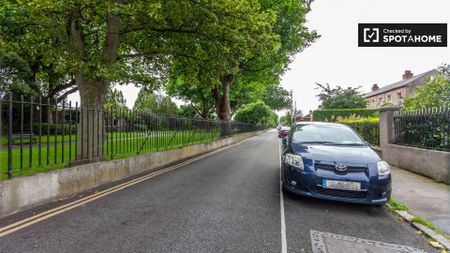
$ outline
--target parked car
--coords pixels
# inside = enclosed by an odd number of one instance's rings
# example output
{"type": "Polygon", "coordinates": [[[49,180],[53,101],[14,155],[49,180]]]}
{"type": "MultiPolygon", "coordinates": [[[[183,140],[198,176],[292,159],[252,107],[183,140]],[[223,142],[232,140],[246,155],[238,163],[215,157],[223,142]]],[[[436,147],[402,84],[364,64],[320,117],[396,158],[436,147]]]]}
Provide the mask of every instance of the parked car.
{"type": "Polygon", "coordinates": [[[361,137],[349,127],[341,124],[312,122],[300,122],[292,127],[288,137],[283,139],[282,168],[282,188],[284,192],[290,192],[300,195],[330,200],[376,205],[383,205],[388,201],[391,195],[391,177],[389,165],[378,156],[361,137]]]}
{"type": "Polygon", "coordinates": [[[281,127],[278,131],[278,136],[279,138],[283,138],[287,136],[289,132],[290,128],[288,127],[281,127]]]}

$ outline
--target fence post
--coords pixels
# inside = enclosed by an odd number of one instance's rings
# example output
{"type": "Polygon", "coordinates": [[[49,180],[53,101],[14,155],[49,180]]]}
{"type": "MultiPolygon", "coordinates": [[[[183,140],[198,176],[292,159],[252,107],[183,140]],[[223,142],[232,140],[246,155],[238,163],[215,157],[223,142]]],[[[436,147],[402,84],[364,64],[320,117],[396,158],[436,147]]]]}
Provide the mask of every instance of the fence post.
{"type": "Polygon", "coordinates": [[[380,145],[381,151],[383,156],[385,156],[389,153],[388,150],[388,144],[390,143],[394,143],[395,141],[395,136],[394,117],[394,113],[399,110],[400,107],[395,106],[391,107],[387,107],[381,108],[379,110],[379,117],[380,145]]]}
{"type": "Polygon", "coordinates": [[[9,94],[9,98],[8,105],[9,103],[8,110],[8,179],[11,179],[12,177],[12,117],[13,107],[12,98],[12,94],[9,94]]]}

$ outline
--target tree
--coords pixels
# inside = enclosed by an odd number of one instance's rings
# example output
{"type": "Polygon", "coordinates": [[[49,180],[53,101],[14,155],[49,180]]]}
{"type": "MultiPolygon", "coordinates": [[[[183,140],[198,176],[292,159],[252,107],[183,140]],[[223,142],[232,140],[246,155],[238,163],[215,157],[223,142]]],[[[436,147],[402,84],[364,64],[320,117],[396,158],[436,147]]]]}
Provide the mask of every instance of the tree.
{"type": "Polygon", "coordinates": [[[361,87],[351,88],[353,87],[343,88],[337,85],[336,88],[331,88],[329,84],[327,83],[323,85],[319,83],[316,83],[320,92],[317,96],[322,103],[320,107],[322,109],[337,109],[360,108],[365,108],[367,105],[367,100],[361,96],[361,93],[357,90],[361,87]]]}
{"type": "MultiPolygon", "coordinates": [[[[211,93],[208,87],[202,86],[198,79],[194,78],[188,81],[187,82],[183,76],[178,76],[175,78],[171,79],[165,87],[165,89],[169,96],[174,96],[182,100],[187,103],[190,110],[194,112],[193,115],[190,112],[189,115],[196,116],[196,115],[204,119],[211,118],[214,111],[214,101],[211,93]],[[196,81],[195,85],[191,84],[196,81]]],[[[186,107],[183,112],[188,112],[186,107]]]]}
{"type": "Polygon", "coordinates": [[[166,115],[176,115],[178,112],[178,108],[176,104],[167,96],[160,94],[154,93],[153,91],[146,88],[142,88],[139,93],[134,105],[133,110],[143,112],[148,112],[166,115]]]}
{"type": "Polygon", "coordinates": [[[274,85],[271,85],[266,89],[263,101],[268,105],[271,109],[279,111],[285,109],[290,109],[292,105],[291,93],[290,92],[286,90],[278,84],[274,85]]]}
{"type": "Polygon", "coordinates": [[[120,112],[128,110],[127,105],[126,107],[125,100],[123,94],[120,90],[114,89],[109,88],[105,97],[105,102],[103,106],[104,110],[116,114],[120,112]]]}
{"type": "MultiPolygon", "coordinates": [[[[245,57],[249,50],[256,47],[251,35],[270,30],[270,24],[265,21],[267,15],[262,13],[255,7],[254,0],[182,0],[150,1],[138,0],[134,1],[114,0],[33,0],[27,1],[5,0],[0,2],[0,20],[2,45],[27,47],[26,52],[38,51],[44,58],[44,63],[53,62],[58,64],[55,68],[64,80],[73,80],[80,93],[82,107],[93,107],[102,106],[108,89],[111,83],[123,84],[128,83],[156,87],[165,81],[170,63],[179,58],[208,58],[210,62],[224,67],[227,62],[232,64],[240,57],[245,57]],[[195,48],[201,48],[200,43],[218,50],[200,52],[195,48]],[[229,54],[238,48],[239,54],[229,54]],[[219,44],[227,44],[226,50],[219,44]],[[201,54],[188,54],[193,52],[201,54]]],[[[98,139],[89,141],[85,133],[83,138],[78,138],[78,154],[85,160],[102,159],[95,154],[102,154],[98,139]],[[87,150],[100,150],[88,154],[87,150]]],[[[95,138],[100,138],[104,128],[100,123],[101,127],[92,129],[95,138]]],[[[87,118],[79,128],[79,133],[88,131],[87,118]]],[[[97,121],[104,115],[96,114],[92,120],[97,121]]]]}
{"type": "MultiPolygon", "coordinates": [[[[66,75],[66,63],[63,58],[56,54],[47,52],[54,52],[55,41],[48,32],[43,32],[35,34],[31,37],[27,34],[26,29],[5,26],[2,30],[0,38],[0,71],[2,78],[0,82],[0,91],[11,93],[14,97],[18,97],[22,95],[26,97],[35,96],[43,97],[45,102],[47,98],[55,99],[59,102],[78,90],[74,80],[66,75]],[[31,47],[30,42],[34,43],[31,47]]],[[[0,24],[3,25],[4,21],[8,26],[8,20],[4,14],[0,11],[0,24]]]]}
{"type": "Polygon", "coordinates": [[[191,106],[187,105],[181,105],[179,108],[178,115],[179,115],[186,118],[192,118],[199,117],[196,112],[191,106]]]}
{"type": "Polygon", "coordinates": [[[271,110],[270,112],[270,116],[271,120],[267,125],[272,127],[276,127],[278,125],[279,117],[275,112],[271,110]]]}
{"type": "Polygon", "coordinates": [[[286,126],[291,126],[292,124],[292,116],[290,112],[288,111],[285,115],[280,118],[280,121],[281,125],[286,126]]]}
{"type": "Polygon", "coordinates": [[[410,97],[406,97],[404,101],[404,110],[417,110],[431,108],[447,107],[450,106],[450,65],[446,64],[438,68],[441,74],[433,78],[430,78],[423,87],[417,87],[414,91],[416,96],[410,97]]]}
{"type": "Polygon", "coordinates": [[[251,103],[245,106],[236,113],[234,120],[238,122],[248,123],[256,125],[271,125],[271,126],[275,125],[277,121],[274,116],[270,108],[261,101],[256,101],[258,102],[251,103]]]}
{"type": "MultiPolygon", "coordinates": [[[[287,0],[279,1],[252,1],[252,6],[245,8],[254,14],[250,22],[234,24],[239,26],[243,25],[239,33],[233,35],[240,42],[231,44],[225,40],[218,44],[198,43],[196,47],[190,47],[186,51],[195,56],[194,61],[176,62],[176,75],[191,76],[198,77],[201,83],[210,87],[214,100],[217,117],[221,120],[229,122],[233,114],[231,93],[238,86],[244,87],[241,91],[247,92],[251,89],[245,88],[252,83],[258,83],[264,87],[279,82],[280,75],[285,71],[293,56],[307,46],[317,38],[317,33],[309,31],[304,25],[306,14],[309,10],[310,1],[287,0]],[[197,56],[203,56],[207,54],[206,58],[197,56]]],[[[221,135],[227,135],[229,130],[226,124],[222,124],[221,135]]],[[[237,102],[235,108],[238,109],[242,104],[237,102]]],[[[241,17],[243,21],[249,19],[241,17]]],[[[240,92],[236,94],[246,94],[240,92]]]]}

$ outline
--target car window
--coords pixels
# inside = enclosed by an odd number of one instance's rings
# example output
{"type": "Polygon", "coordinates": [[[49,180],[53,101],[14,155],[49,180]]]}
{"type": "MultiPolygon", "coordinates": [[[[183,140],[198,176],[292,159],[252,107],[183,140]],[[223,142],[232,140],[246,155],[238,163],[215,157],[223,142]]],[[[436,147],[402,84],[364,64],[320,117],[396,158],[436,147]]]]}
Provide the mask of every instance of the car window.
{"type": "Polygon", "coordinates": [[[346,126],[336,125],[320,125],[307,124],[303,125],[297,125],[293,131],[292,140],[293,143],[317,143],[340,144],[356,144],[363,145],[364,142],[353,130],[346,126]]]}

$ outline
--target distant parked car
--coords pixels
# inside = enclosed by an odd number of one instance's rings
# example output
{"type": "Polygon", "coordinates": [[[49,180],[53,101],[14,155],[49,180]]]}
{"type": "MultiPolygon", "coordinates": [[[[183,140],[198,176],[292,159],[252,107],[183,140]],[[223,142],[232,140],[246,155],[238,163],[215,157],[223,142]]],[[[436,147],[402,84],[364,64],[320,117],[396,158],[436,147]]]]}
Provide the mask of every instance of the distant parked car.
{"type": "Polygon", "coordinates": [[[281,127],[278,131],[278,136],[279,138],[283,138],[287,136],[289,134],[290,128],[288,127],[281,127]]]}
{"type": "Polygon", "coordinates": [[[383,205],[388,201],[391,195],[391,177],[389,165],[378,156],[361,137],[360,137],[348,126],[333,123],[301,122],[293,126],[289,137],[283,139],[282,170],[282,188],[284,192],[291,192],[296,194],[330,200],[377,205],[383,205]]]}

